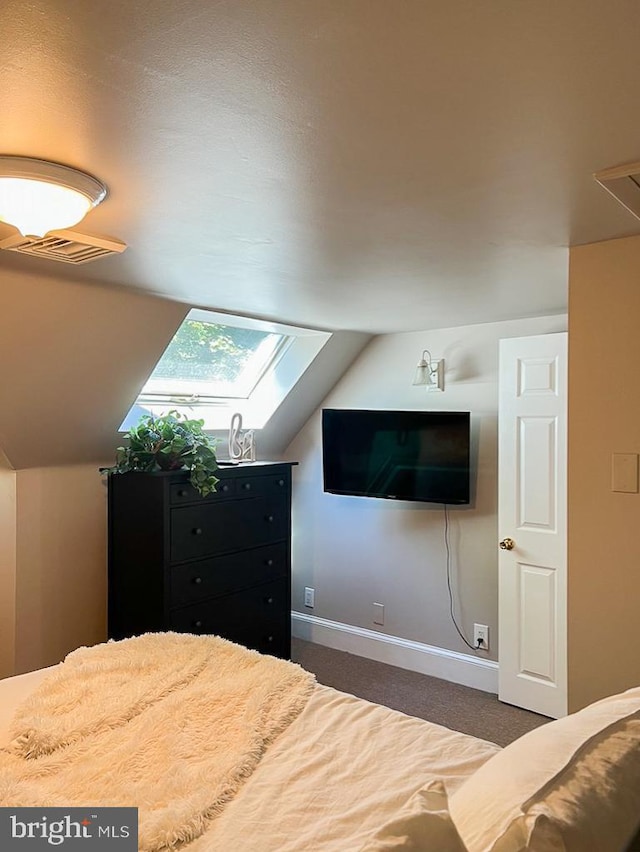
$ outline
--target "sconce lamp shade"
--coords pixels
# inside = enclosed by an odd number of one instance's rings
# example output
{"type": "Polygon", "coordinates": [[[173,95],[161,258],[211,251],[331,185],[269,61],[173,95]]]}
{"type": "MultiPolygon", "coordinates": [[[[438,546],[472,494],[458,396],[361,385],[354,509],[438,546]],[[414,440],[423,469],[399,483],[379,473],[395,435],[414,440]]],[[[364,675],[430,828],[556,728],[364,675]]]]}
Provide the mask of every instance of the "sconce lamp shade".
{"type": "Polygon", "coordinates": [[[424,350],[416,368],[413,383],[414,386],[425,386],[427,391],[444,391],[444,360],[433,361],[429,350],[424,350]]]}
{"type": "Polygon", "coordinates": [[[88,212],[106,197],[107,189],[103,183],[91,175],[57,163],[25,157],[0,156],[0,220],[15,227],[25,236],[41,237],[50,231],[67,228],[80,222],[88,212]]]}
{"type": "Polygon", "coordinates": [[[433,379],[431,375],[431,369],[429,363],[421,359],[417,366],[413,382],[413,385],[418,386],[423,385],[427,386],[433,384],[433,379]]]}

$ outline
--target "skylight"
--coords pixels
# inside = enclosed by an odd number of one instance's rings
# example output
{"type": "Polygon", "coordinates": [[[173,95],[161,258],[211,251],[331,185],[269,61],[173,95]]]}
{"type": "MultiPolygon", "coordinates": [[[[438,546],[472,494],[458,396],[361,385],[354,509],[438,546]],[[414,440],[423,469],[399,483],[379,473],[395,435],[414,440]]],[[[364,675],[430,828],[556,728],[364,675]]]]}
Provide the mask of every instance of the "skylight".
{"type": "Polygon", "coordinates": [[[153,370],[120,428],[126,430],[136,423],[142,414],[162,414],[172,410],[203,419],[207,430],[223,430],[229,428],[232,415],[237,412],[243,416],[243,428],[259,429],[263,427],[331,336],[329,333],[238,317],[192,308],[153,370]]]}
{"type": "Polygon", "coordinates": [[[238,398],[247,399],[275,358],[293,339],[283,334],[187,318],[183,323],[155,368],[140,394],[139,401],[179,403],[238,398]]]}

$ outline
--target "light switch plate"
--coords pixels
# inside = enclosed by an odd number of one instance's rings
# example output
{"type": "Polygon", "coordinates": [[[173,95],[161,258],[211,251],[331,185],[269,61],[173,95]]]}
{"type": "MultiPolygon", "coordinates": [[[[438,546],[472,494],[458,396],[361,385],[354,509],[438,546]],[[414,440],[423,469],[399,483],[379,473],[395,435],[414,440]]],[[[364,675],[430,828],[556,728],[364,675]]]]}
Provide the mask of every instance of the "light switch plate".
{"type": "Polygon", "coordinates": [[[638,493],[638,454],[634,453],[612,453],[612,473],[611,490],[615,492],[638,493]]]}

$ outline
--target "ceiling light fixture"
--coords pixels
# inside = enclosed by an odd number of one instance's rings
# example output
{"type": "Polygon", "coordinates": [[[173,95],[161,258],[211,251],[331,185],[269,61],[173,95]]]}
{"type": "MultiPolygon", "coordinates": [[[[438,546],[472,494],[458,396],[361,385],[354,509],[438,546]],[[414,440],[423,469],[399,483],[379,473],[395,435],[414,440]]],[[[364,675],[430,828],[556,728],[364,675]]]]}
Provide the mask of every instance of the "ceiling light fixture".
{"type": "Polygon", "coordinates": [[[86,173],[58,163],[32,158],[13,156],[0,156],[0,221],[15,227],[26,237],[42,237],[50,231],[67,228],[80,222],[89,211],[100,203],[107,195],[107,187],[96,178],[86,173]]]}
{"type": "Polygon", "coordinates": [[[417,366],[413,382],[413,385],[421,386],[425,386],[427,391],[444,391],[444,360],[433,361],[430,351],[425,349],[417,366]]]}

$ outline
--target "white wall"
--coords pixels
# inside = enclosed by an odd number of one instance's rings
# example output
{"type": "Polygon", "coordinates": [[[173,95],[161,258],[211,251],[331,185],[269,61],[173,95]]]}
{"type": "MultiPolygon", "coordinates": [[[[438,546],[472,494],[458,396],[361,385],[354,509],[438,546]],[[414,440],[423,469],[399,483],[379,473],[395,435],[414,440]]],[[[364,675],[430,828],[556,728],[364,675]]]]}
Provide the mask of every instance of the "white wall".
{"type": "Polygon", "coordinates": [[[105,480],[99,473],[97,464],[17,470],[16,520],[15,671],[21,673],[57,663],[70,651],[82,645],[92,645],[106,640],[107,530],[107,490],[105,480]]]}
{"type": "Polygon", "coordinates": [[[381,335],[372,340],[287,449],[286,458],[300,462],[294,470],[293,517],[293,610],[457,652],[470,652],[458,637],[449,617],[443,508],[439,506],[323,494],[320,422],[322,407],[454,410],[470,410],[472,415],[472,463],[474,467],[472,506],[449,508],[452,576],[456,611],[466,636],[471,640],[474,621],[490,626],[490,659],[497,659],[497,453],[498,339],[567,330],[567,316],[562,315],[411,333],[381,335]],[[412,385],[414,369],[424,348],[428,348],[435,359],[445,358],[445,392],[437,394],[412,385]],[[372,602],[385,604],[385,627],[374,626],[372,602]],[[303,587],[315,587],[315,609],[304,608],[303,587]]]}
{"type": "Polygon", "coordinates": [[[640,397],[638,390],[640,295],[638,284],[640,269],[640,235],[571,248],[569,290],[569,388],[568,639],[569,711],[574,711],[602,697],[640,685],[640,654],[638,650],[638,617],[640,610],[640,538],[637,533],[640,504],[640,494],[611,491],[611,458],[613,453],[640,453],[640,397]],[[594,642],[592,625],[597,616],[598,642],[594,642]]]}

